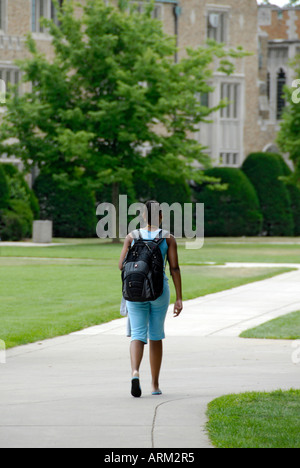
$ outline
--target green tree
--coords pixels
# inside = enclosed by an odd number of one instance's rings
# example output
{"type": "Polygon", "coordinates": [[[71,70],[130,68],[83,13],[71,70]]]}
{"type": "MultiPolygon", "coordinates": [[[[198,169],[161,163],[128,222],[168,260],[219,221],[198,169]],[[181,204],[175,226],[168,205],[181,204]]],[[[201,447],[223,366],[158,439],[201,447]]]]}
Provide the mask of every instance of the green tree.
{"type": "Polygon", "coordinates": [[[212,41],[197,49],[187,49],[186,56],[178,63],[174,63],[175,39],[164,33],[161,22],[152,18],[153,4],[149,3],[144,14],[140,14],[127,0],[119,1],[118,7],[108,5],[102,0],[87,0],[81,15],[75,15],[73,0],[64,3],[62,8],[54,1],[58,10],[59,26],[48,20],[43,20],[52,35],[54,54],[51,62],[39,51],[32,37],[28,36],[27,45],[31,54],[30,58],[18,62],[26,81],[32,83],[32,91],[21,95],[13,94],[6,104],[8,109],[1,128],[0,141],[3,150],[22,159],[28,169],[36,165],[46,172],[60,176],[60,181],[87,180],[98,190],[102,184],[112,185],[113,202],[117,206],[120,182],[130,187],[137,178],[150,179],[161,174],[174,182],[179,178],[202,180],[203,174],[195,169],[195,161],[207,166],[210,160],[205,154],[205,149],[194,136],[201,122],[209,121],[209,115],[227,103],[221,102],[218,107],[208,108],[202,104],[199,95],[213,91],[207,84],[213,73],[212,65],[217,59],[219,72],[233,73],[234,67],[231,59],[245,55],[241,49],[225,51],[222,45],[212,41]],[[146,143],[150,149],[147,157],[142,156],[141,149],[146,143]],[[13,138],[16,143],[5,145],[7,138],[13,138]]]}
{"type": "Polygon", "coordinates": [[[287,103],[285,110],[282,117],[281,127],[277,138],[277,142],[280,148],[283,152],[288,153],[290,158],[294,164],[295,170],[290,177],[290,180],[295,183],[300,187],[300,131],[299,133],[300,125],[300,55],[291,63],[295,71],[295,82],[294,80],[295,87],[290,87],[292,88],[285,87],[285,91],[287,103]]]}

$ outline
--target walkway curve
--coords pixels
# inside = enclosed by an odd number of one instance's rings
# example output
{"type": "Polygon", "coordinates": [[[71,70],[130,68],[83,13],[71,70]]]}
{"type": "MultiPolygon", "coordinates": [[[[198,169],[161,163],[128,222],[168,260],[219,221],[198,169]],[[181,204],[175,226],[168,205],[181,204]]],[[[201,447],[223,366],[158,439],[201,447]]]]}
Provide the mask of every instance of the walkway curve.
{"type": "Polygon", "coordinates": [[[240,331],[266,320],[300,308],[300,267],[293,265],[298,270],[266,280],[186,302],[184,314],[175,320],[170,313],[167,322],[167,336],[161,382],[163,393],[162,397],[152,397],[151,392],[149,362],[145,359],[141,370],[143,394],[141,400],[130,397],[130,381],[128,340],[125,336],[125,319],[57,338],[12,349],[7,352],[7,364],[0,364],[0,447],[92,447],[115,448],[186,448],[211,447],[205,428],[207,403],[215,398],[224,394],[251,391],[269,391],[279,389],[299,388],[300,378],[300,364],[294,364],[292,358],[294,342],[280,340],[252,340],[238,338],[240,331]]]}

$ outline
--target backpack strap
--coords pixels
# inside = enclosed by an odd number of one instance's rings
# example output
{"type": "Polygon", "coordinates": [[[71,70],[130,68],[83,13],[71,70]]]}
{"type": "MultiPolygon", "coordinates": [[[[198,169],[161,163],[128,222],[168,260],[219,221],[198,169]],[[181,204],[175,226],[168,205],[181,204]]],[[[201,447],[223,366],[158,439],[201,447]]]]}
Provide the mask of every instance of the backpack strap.
{"type": "MultiPolygon", "coordinates": [[[[164,230],[161,229],[159,233],[154,241],[157,245],[158,246],[166,239],[170,236],[170,233],[168,231],[164,230]]],[[[168,261],[167,254],[163,260],[164,262],[164,270],[166,269],[167,261],[168,261]]]]}
{"type": "Polygon", "coordinates": [[[142,239],[141,233],[140,230],[135,230],[131,233],[133,238],[133,239],[137,240],[142,239]]]}
{"type": "Polygon", "coordinates": [[[169,237],[169,233],[168,232],[161,229],[157,236],[154,240],[154,242],[155,242],[159,245],[163,240],[169,237]]]}

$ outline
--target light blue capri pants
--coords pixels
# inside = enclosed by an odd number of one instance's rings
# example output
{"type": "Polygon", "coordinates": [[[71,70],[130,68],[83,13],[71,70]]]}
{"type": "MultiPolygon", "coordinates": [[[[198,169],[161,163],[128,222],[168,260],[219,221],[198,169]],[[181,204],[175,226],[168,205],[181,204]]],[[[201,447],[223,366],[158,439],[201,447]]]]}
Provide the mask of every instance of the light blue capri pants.
{"type": "Polygon", "coordinates": [[[168,280],[166,277],[164,283],[164,290],[162,295],[157,300],[149,302],[133,302],[127,301],[127,307],[131,330],[131,341],[137,340],[148,344],[148,338],[152,341],[159,341],[165,338],[164,325],[170,301],[170,292],[168,280]]]}

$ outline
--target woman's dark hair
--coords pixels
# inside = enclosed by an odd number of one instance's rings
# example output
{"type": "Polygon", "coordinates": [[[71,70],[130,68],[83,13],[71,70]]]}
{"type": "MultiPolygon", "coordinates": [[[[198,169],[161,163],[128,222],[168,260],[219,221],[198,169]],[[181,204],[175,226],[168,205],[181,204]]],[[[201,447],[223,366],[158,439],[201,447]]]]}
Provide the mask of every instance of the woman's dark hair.
{"type": "Polygon", "coordinates": [[[145,203],[146,210],[145,208],[145,216],[149,226],[154,225],[159,225],[162,215],[162,211],[160,207],[160,204],[155,200],[150,200],[145,203]]]}

